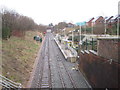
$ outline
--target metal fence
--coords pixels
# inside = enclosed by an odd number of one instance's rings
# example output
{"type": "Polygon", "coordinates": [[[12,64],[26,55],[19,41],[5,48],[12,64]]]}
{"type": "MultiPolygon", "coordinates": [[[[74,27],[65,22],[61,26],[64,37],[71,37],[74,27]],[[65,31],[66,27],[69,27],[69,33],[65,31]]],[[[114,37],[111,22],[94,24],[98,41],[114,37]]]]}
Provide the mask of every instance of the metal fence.
{"type": "Polygon", "coordinates": [[[0,76],[0,86],[2,86],[2,88],[22,88],[22,87],[21,83],[16,83],[9,79],[1,75],[0,76]]]}

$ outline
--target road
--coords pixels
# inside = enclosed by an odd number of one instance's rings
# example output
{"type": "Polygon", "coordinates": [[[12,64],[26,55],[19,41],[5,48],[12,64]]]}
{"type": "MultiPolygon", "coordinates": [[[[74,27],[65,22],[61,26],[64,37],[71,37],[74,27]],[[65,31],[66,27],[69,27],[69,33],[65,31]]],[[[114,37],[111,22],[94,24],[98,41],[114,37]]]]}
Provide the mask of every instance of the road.
{"type": "Polygon", "coordinates": [[[33,79],[32,80],[31,84],[31,88],[89,88],[89,86],[82,74],[81,72],[71,69],[73,68],[75,64],[69,62],[65,60],[65,59],[63,55],[57,45],[55,41],[54,40],[54,35],[53,37],[52,33],[47,33],[45,37],[45,41],[42,46],[41,48],[42,48],[41,50],[40,57],[37,64],[33,79]]]}

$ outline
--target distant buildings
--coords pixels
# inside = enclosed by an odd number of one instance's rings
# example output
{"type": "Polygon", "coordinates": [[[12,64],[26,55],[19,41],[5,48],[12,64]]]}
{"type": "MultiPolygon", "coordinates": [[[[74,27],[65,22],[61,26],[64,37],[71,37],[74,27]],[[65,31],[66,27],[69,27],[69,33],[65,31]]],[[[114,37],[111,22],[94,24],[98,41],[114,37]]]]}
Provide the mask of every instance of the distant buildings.
{"type": "Polygon", "coordinates": [[[94,17],[92,18],[88,21],[87,20],[87,25],[88,27],[92,27],[92,23],[94,19],[94,17]]]}
{"type": "Polygon", "coordinates": [[[101,16],[99,16],[93,20],[94,25],[99,25],[97,24],[103,23],[104,18],[101,16]]]}
{"type": "MultiPolygon", "coordinates": [[[[94,34],[98,35],[105,34],[116,35],[117,33],[117,29],[118,25],[117,24],[118,20],[118,15],[114,16],[104,17],[103,16],[93,17],[88,20],[89,21],[83,21],[87,24],[81,25],[82,27],[81,26],[82,34],[94,34]]],[[[62,29],[59,31],[63,32],[61,30],[65,28],[67,29],[64,31],[66,34],[69,34],[69,31],[74,31],[72,30],[80,29],[80,27],[79,26],[72,23],[68,23],[62,22],[58,24],[57,28],[58,28],[62,29]]],[[[120,20],[119,18],[119,23],[120,21],[120,20]]],[[[77,31],[76,33],[78,33],[77,31]]],[[[120,14],[119,16],[120,17],[120,14]]]]}
{"type": "MultiPolygon", "coordinates": [[[[87,21],[87,24],[86,24],[87,28],[91,28],[91,30],[93,30],[93,34],[105,34],[105,29],[109,29],[112,30],[112,28],[114,28],[114,30],[115,30],[115,28],[117,28],[117,22],[118,22],[118,15],[115,16],[103,17],[103,16],[99,16],[95,18],[93,17],[89,21],[87,21]],[[116,27],[115,26],[116,26],[116,27]]],[[[108,31],[108,32],[115,32],[115,31],[108,31]]],[[[120,18],[119,18],[119,23],[120,23],[120,18]]],[[[120,17],[120,15],[119,16],[120,17]]]]}
{"type": "Polygon", "coordinates": [[[71,23],[68,23],[67,26],[69,28],[73,28],[75,25],[71,23]]]}

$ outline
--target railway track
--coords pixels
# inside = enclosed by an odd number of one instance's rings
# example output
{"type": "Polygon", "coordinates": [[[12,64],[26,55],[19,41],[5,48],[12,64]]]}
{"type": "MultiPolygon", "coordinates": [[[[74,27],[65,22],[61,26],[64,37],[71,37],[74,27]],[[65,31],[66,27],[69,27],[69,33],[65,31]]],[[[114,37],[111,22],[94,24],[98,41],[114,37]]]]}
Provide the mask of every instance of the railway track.
{"type": "Polygon", "coordinates": [[[51,88],[51,72],[49,60],[49,36],[46,37],[45,51],[43,52],[45,52],[44,59],[42,65],[43,65],[42,68],[43,68],[41,73],[42,75],[41,74],[40,84],[40,88],[51,88]]]}
{"type": "MultiPolygon", "coordinates": [[[[59,77],[61,82],[62,88],[65,88],[65,82],[64,82],[62,73],[59,66],[59,63],[57,63],[57,67],[59,68],[58,71],[59,77]]],[[[52,46],[53,52],[55,52],[52,42],[50,44],[51,48],[52,46]]],[[[52,41],[52,40],[51,39],[51,41],[52,41]]]]}
{"type": "MultiPolygon", "coordinates": [[[[44,53],[40,53],[40,57],[37,59],[39,59],[36,66],[34,67],[36,67],[35,70],[31,84],[31,86],[29,87],[34,88],[39,88],[39,83],[41,75],[42,74],[40,74],[42,69],[40,68],[42,67],[41,63],[43,63],[41,59],[44,59],[44,53]]],[[[43,47],[41,50],[41,52],[43,52],[45,48],[45,47],[43,47]]],[[[45,44],[47,42],[44,42],[43,45],[44,46],[45,44]]]]}
{"type": "MultiPolygon", "coordinates": [[[[55,41],[52,41],[51,46],[55,46],[53,48],[53,52],[57,52],[56,53],[57,56],[56,57],[58,70],[59,76],[61,81],[62,87],[63,88],[68,88],[66,85],[66,84],[63,77],[64,77],[63,73],[60,66],[64,66],[63,67],[64,68],[66,73],[68,76],[72,86],[72,88],[77,88],[77,86],[71,75],[67,70],[65,65],[64,65],[63,60],[62,60],[60,55],[62,55],[56,50],[58,49],[56,45],[55,41]]],[[[53,38],[53,37],[52,36],[52,38],[53,38]]]]}
{"type": "Polygon", "coordinates": [[[41,56],[38,62],[35,73],[34,79],[33,79],[31,87],[34,88],[51,88],[51,75],[50,70],[51,72],[50,68],[49,59],[49,38],[47,35],[45,39],[46,40],[44,44],[43,45],[41,52],[41,56]]]}
{"type": "Polygon", "coordinates": [[[81,82],[78,84],[79,80],[76,80],[73,74],[74,73],[69,70],[71,69],[68,69],[68,67],[67,63],[64,58],[60,51],[58,46],[57,45],[54,40],[54,38],[52,34],[48,33],[45,38],[45,42],[43,43],[43,47],[40,48],[42,48],[41,50],[40,57],[38,61],[38,64],[37,64],[33,80],[32,79],[32,83],[31,88],[64,88],[62,89],[71,88],[75,89],[81,86],[78,86],[81,85],[85,86],[82,84],[80,84],[84,82],[81,82]]]}
{"type": "Polygon", "coordinates": [[[49,50],[50,44],[50,37],[48,40],[48,64],[49,72],[48,70],[49,80],[49,84],[50,88],[52,88],[52,84],[51,75],[51,71],[50,58],[50,48],[49,50]]]}

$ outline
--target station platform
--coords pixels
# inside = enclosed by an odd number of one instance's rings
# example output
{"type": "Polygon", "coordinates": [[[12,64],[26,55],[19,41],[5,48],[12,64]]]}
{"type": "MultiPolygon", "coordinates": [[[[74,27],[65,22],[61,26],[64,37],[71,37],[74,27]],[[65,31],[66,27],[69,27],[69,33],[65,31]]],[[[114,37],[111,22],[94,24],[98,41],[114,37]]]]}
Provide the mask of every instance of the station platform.
{"type": "Polygon", "coordinates": [[[73,53],[70,49],[66,49],[64,44],[59,42],[58,39],[54,38],[55,41],[62,53],[66,60],[74,63],[76,62],[77,56],[73,54],[73,53]]]}

